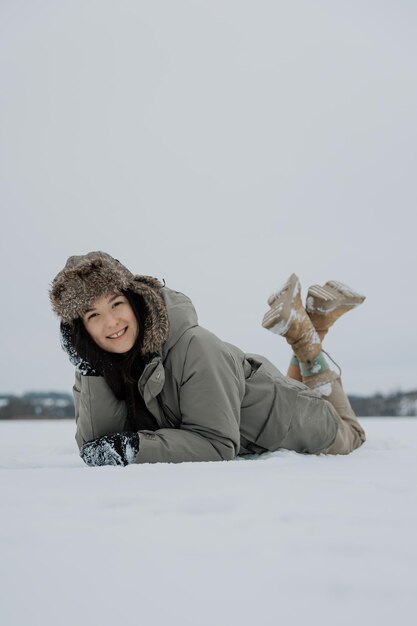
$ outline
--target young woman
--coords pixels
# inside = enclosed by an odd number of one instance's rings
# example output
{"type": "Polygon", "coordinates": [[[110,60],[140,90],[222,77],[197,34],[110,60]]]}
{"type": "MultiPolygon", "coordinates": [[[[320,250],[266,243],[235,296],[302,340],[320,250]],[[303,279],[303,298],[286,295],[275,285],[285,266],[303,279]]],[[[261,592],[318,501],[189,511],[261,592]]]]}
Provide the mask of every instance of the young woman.
{"type": "Polygon", "coordinates": [[[268,298],[270,308],[261,323],[265,328],[286,338],[294,353],[287,378],[264,356],[244,353],[199,325],[195,309],[187,296],[162,285],[156,278],[133,274],[117,260],[103,252],[91,252],[83,256],[72,256],[52,282],[50,296],[53,309],[61,320],[61,342],[76,368],[74,391],[77,441],[82,459],[89,465],[125,465],[132,463],[230,460],[239,455],[259,453],[285,448],[303,453],[347,454],[365,442],[365,435],[343,391],[339,375],[330,369],[321,349],[321,341],[328,329],[340,315],[362,302],[364,298],[336,281],[309,288],[306,309],[302,305],[298,278],[293,274],[283,288],[268,298]]]}

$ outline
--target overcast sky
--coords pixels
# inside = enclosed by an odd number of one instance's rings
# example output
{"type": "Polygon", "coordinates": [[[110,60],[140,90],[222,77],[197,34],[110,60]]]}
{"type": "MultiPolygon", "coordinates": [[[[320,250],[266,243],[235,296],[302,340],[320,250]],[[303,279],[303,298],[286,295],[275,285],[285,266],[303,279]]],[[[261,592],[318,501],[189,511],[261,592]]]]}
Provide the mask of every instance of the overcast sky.
{"type": "Polygon", "coordinates": [[[192,298],[202,325],[246,351],[264,354],[284,371],[291,353],[285,341],[260,327],[268,295],[296,271],[306,294],[309,285],[335,278],[367,295],[365,303],[336,322],[323,345],[342,367],[344,386],[351,394],[417,389],[416,332],[417,285],[416,216],[417,7],[413,1],[261,0],[117,0],[0,0],[1,227],[0,231],[1,337],[0,393],[34,390],[72,390],[73,369],[59,345],[57,318],[50,312],[48,285],[70,255],[101,249],[110,253],[136,273],[154,275],[192,298]]]}

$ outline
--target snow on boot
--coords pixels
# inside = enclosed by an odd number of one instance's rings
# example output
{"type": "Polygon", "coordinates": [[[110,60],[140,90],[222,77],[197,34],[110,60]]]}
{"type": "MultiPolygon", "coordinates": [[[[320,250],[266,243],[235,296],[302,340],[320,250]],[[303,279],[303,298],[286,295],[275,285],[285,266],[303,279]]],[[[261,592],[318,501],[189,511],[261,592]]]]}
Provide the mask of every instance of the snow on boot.
{"type": "Polygon", "coordinates": [[[315,389],[319,391],[320,395],[329,396],[332,390],[331,382],[341,377],[334,371],[330,369],[324,371],[310,376],[303,376],[301,381],[311,389],[315,389]]]}
{"type": "Polygon", "coordinates": [[[346,285],[337,281],[328,281],[324,286],[314,285],[309,288],[306,301],[306,310],[321,340],[322,341],[328,330],[339,317],[348,311],[362,303],[366,297],[356,292],[346,285]]]}
{"type": "Polygon", "coordinates": [[[272,294],[268,299],[268,303],[271,308],[263,317],[262,326],[274,333],[284,336],[293,349],[294,353],[300,361],[310,364],[321,350],[321,344],[320,339],[312,323],[301,302],[301,289],[298,277],[293,273],[285,284],[282,289],[272,294]]]}

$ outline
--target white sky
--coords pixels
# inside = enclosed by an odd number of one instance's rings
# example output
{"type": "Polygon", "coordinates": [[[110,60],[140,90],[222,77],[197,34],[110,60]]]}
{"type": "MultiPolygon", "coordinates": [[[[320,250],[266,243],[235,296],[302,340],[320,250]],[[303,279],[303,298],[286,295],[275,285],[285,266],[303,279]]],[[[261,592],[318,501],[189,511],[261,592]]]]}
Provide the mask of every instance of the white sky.
{"type": "Polygon", "coordinates": [[[72,389],[73,369],[58,345],[58,323],[49,309],[48,285],[70,255],[101,249],[122,260],[132,271],[164,278],[167,285],[192,297],[202,325],[247,351],[264,354],[285,371],[290,352],[285,341],[260,327],[268,295],[295,270],[304,288],[336,278],[368,295],[364,305],[339,320],[323,345],[341,365],[346,391],[364,394],[416,388],[416,212],[417,8],[414,2],[338,1],[151,0],[0,1],[0,119],[1,123],[0,188],[2,227],[0,232],[1,334],[0,392],[72,389]]]}

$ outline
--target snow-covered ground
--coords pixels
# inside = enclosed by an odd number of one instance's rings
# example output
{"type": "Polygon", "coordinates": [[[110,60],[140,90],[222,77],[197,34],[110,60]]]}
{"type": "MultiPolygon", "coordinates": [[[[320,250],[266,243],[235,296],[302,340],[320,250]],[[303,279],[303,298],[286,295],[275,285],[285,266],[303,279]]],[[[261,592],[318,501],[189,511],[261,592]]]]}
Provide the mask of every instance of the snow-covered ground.
{"type": "Polygon", "coordinates": [[[369,436],[366,445],[348,457],[305,456],[283,450],[260,457],[219,463],[135,465],[124,468],[87,468],[77,455],[72,421],[0,422],[0,483],[1,513],[0,536],[0,623],[5,626],[107,625],[232,626],[255,624],[388,625],[417,624],[417,418],[370,418],[361,420],[369,436]]]}

